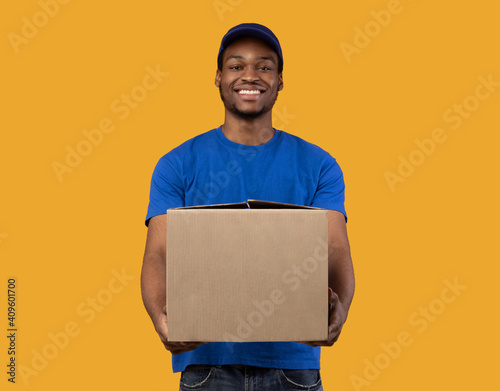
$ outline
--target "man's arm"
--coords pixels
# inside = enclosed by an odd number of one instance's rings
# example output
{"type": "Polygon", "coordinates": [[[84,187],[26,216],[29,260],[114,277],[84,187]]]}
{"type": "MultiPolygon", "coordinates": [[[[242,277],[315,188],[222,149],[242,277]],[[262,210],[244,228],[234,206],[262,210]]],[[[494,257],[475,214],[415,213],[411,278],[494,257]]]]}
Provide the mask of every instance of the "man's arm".
{"type": "Polygon", "coordinates": [[[192,350],[201,344],[194,342],[168,342],[168,333],[166,307],[166,239],[167,221],[166,214],[152,217],[149,223],[141,277],[141,286],[142,296],[145,307],[164,346],[173,354],[177,354],[192,350]]]}
{"type": "Polygon", "coordinates": [[[312,346],[331,346],[336,342],[340,335],[343,326],[346,320],[352,299],[354,294],[355,282],[349,242],[348,239],[345,218],[341,212],[330,210],[328,214],[328,283],[329,287],[328,292],[329,312],[328,341],[307,342],[312,346]]]}

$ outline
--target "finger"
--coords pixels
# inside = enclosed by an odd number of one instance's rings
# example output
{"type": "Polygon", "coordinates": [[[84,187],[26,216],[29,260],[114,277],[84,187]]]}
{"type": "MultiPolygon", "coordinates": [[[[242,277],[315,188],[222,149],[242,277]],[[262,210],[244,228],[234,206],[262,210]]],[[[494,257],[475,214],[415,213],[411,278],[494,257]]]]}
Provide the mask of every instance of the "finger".
{"type": "Polygon", "coordinates": [[[200,345],[204,343],[200,342],[169,342],[167,341],[165,345],[170,348],[173,349],[190,349],[195,348],[200,345]]]}
{"type": "Polygon", "coordinates": [[[307,342],[300,342],[302,343],[313,347],[324,346],[330,346],[334,343],[333,342],[327,341],[309,341],[307,342]]]}
{"type": "Polygon", "coordinates": [[[342,321],[341,310],[342,310],[339,305],[340,301],[338,295],[332,292],[333,293],[332,302],[330,307],[329,318],[329,332],[330,332],[342,325],[342,321]]]}
{"type": "Polygon", "coordinates": [[[332,289],[329,286],[328,289],[328,301],[330,304],[333,300],[334,293],[332,289]]]}
{"type": "Polygon", "coordinates": [[[328,330],[329,334],[328,341],[330,346],[337,341],[341,332],[343,325],[344,320],[343,319],[343,315],[342,310],[338,296],[338,295],[334,294],[332,306],[332,309],[330,313],[330,319],[328,330]]]}
{"type": "Polygon", "coordinates": [[[333,328],[328,337],[328,346],[332,346],[338,340],[341,333],[342,327],[342,325],[333,328]]]}
{"type": "Polygon", "coordinates": [[[165,343],[165,347],[174,355],[186,352],[194,349],[204,343],[198,342],[172,342],[168,343],[169,342],[165,343]]]}
{"type": "Polygon", "coordinates": [[[334,309],[330,315],[328,330],[329,334],[330,334],[340,329],[343,325],[340,314],[334,309]]]}
{"type": "Polygon", "coordinates": [[[196,347],[204,343],[195,341],[190,341],[188,342],[182,342],[181,345],[185,347],[196,347]]]}
{"type": "Polygon", "coordinates": [[[159,313],[155,323],[155,327],[157,332],[162,340],[163,342],[163,339],[167,340],[168,338],[168,327],[167,316],[165,312],[165,306],[163,310],[161,313],[159,313]]]}
{"type": "Polygon", "coordinates": [[[168,328],[166,324],[164,325],[159,325],[157,329],[157,332],[160,338],[163,343],[168,342],[168,328]]]}

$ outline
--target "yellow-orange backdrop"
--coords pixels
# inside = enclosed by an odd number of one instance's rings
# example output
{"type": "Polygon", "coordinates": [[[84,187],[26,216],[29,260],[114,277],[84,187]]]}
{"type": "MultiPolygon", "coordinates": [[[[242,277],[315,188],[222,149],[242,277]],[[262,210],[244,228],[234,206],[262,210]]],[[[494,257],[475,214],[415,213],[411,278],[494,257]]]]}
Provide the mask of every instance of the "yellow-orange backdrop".
{"type": "Polygon", "coordinates": [[[170,354],[164,350],[140,301],[139,277],[146,232],[144,224],[151,173],[159,157],[188,138],[221,124],[223,110],[213,81],[219,40],[231,25],[253,21],[268,25],[280,38],[285,55],[284,88],[277,102],[273,125],[323,147],[337,158],[345,174],[349,232],[357,279],[357,289],[350,316],[339,343],[322,353],[325,390],[439,390],[494,389],[499,383],[496,373],[499,321],[496,315],[497,223],[499,217],[498,164],[500,76],[498,5],[492,1],[377,0],[364,2],[227,0],[205,1],[108,1],[30,0],[0,4],[2,73],[0,165],[1,169],[0,242],[3,332],[7,333],[7,277],[17,278],[17,384],[7,384],[8,338],[0,342],[3,385],[36,390],[176,389],[179,375],[171,373],[170,354]]]}

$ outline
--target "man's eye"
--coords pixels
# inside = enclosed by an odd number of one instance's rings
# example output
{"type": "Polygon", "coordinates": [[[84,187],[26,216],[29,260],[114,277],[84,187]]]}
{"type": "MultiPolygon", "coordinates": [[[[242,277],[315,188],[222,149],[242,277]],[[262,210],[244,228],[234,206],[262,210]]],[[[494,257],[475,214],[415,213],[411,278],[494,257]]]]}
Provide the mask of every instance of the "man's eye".
{"type": "Polygon", "coordinates": [[[242,69],[238,66],[236,65],[232,66],[230,66],[229,69],[236,70],[242,69]]]}
{"type": "Polygon", "coordinates": [[[258,69],[262,70],[267,71],[271,70],[271,68],[266,66],[262,66],[258,69]]]}

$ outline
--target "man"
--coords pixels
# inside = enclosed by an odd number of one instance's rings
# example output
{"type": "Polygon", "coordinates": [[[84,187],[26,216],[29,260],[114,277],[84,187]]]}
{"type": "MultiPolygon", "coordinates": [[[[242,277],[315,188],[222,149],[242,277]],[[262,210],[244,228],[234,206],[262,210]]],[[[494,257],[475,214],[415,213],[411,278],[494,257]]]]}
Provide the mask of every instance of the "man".
{"type": "Polygon", "coordinates": [[[278,94],[283,88],[283,56],[278,38],[266,27],[258,24],[246,23],[234,27],[223,37],[219,51],[215,82],[225,107],[224,124],[185,142],[162,157],[154,170],[147,218],[148,232],[141,279],[143,301],[163,344],[172,354],[173,372],[181,371],[181,389],[220,390],[280,390],[297,389],[322,390],[320,374],[320,346],[332,346],[338,338],[347,315],[354,291],[354,278],[346,227],[343,175],[337,163],[327,152],[301,139],[272,127],[272,109],[278,94]],[[328,209],[329,247],[329,285],[328,294],[330,317],[328,340],[319,342],[251,342],[243,343],[217,342],[204,344],[189,342],[168,342],[168,315],[166,311],[166,211],[170,208],[195,205],[240,202],[255,199],[311,206],[328,209]],[[214,181],[222,173],[225,180],[214,181]]]}

